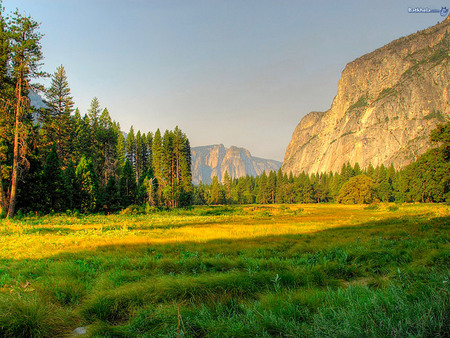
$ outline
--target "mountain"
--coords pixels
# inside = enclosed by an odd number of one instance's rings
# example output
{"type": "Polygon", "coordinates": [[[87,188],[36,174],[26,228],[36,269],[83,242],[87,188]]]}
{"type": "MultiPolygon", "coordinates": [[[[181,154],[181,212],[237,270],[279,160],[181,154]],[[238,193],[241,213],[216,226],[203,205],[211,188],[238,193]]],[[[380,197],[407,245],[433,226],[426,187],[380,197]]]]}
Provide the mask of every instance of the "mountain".
{"type": "Polygon", "coordinates": [[[420,155],[430,148],[429,133],[437,124],[450,120],[450,15],[446,20],[432,27],[392,42],[347,64],[341,75],[336,96],[330,109],[325,112],[312,112],[304,117],[296,127],[286,151],[282,168],[283,172],[297,174],[303,171],[309,173],[339,171],[345,162],[358,163],[362,167],[394,164],[395,168],[400,168],[414,161],[420,155]]]}
{"type": "Polygon", "coordinates": [[[28,97],[30,100],[31,106],[37,109],[43,108],[47,108],[47,106],[40,95],[34,91],[32,90],[30,90],[28,97]]]}
{"type": "Polygon", "coordinates": [[[281,166],[281,162],[254,157],[250,153],[247,149],[235,147],[226,148],[222,144],[218,145],[213,145],[194,147],[191,149],[192,155],[192,182],[197,185],[201,181],[206,184],[211,184],[213,176],[217,176],[221,183],[224,174],[227,171],[231,178],[246,176],[255,176],[259,175],[264,171],[277,171],[281,166]]]}

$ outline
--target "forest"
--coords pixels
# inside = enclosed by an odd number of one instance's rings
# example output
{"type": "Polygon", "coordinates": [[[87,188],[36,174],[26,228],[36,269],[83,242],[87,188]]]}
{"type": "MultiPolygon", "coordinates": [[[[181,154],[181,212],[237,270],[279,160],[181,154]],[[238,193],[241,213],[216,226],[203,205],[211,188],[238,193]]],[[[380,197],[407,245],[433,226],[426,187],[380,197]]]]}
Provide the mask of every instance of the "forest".
{"type": "Polygon", "coordinates": [[[76,210],[84,213],[100,211],[110,212],[134,203],[148,203],[152,206],[179,207],[191,204],[192,190],[190,164],[190,145],[187,136],[177,127],[171,131],[142,133],[131,128],[127,134],[122,132],[119,124],[111,119],[107,108],[102,109],[98,99],[94,97],[87,113],[83,117],[78,109],[74,109],[74,104],[65,70],[62,65],[50,76],[41,70],[43,57],[39,24],[30,17],[16,11],[7,17],[0,15],[0,115],[0,213],[12,217],[17,212],[42,212],[46,213],[76,210]],[[45,107],[37,109],[32,106],[29,98],[31,92],[44,94],[45,107]],[[34,82],[48,76],[52,79],[49,89],[34,82]]]}
{"type": "Polygon", "coordinates": [[[222,183],[215,177],[210,185],[199,184],[194,190],[194,204],[244,204],[257,203],[262,204],[334,202],[346,204],[367,204],[377,202],[450,202],[450,123],[439,125],[432,133],[430,140],[437,146],[420,156],[417,160],[401,170],[396,170],[392,165],[387,168],[383,165],[374,167],[370,165],[366,168],[362,169],[358,163],[352,166],[349,162],[343,166],[340,173],[301,174],[297,176],[288,175],[280,170],[276,172],[264,173],[257,177],[231,178],[226,172],[222,183]]]}
{"type": "Polygon", "coordinates": [[[149,132],[135,131],[133,127],[125,134],[118,123],[112,120],[107,108],[102,108],[98,99],[93,97],[89,110],[83,115],[75,106],[64,66],[59,66],[51,76],[41,70],[43,58],[39,25],[31,17],[16,12],[0,17],[0,214],[12,218],[15,214],[67,212],[113,212],[135,205],[157,208],[175,208],[198,204],[303,203],[337,202],[341,203],[404,202],[441,202],[449,200],[450,172],[449,162],[450,132],[449,123],[439,126],[430,137],[436,146],[403,170],[381,166],[361,169],[359,165],[345,164],[340,173],[302,174],[295,177],[281,172],[264,173],[258,177],[230,178],[227,173],[221,183],[215,177],[211,185],[192,186],[190,143],[187,136],[177,127],[172,130],[149,132]],[[45,107],[33,107],[29,98],[31,93],[40,93],[44,98],[45,107]],[[35,82],[50,76],[50,87],[45,88],[35,82]]]}

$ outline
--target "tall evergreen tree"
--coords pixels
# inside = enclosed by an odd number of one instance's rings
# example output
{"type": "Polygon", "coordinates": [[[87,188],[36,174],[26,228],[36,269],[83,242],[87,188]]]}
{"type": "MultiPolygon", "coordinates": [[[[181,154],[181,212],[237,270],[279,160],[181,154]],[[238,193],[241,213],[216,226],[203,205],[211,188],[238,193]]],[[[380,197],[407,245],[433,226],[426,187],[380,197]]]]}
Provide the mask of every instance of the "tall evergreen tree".
{"type": "Polygon", "coordinates": [[[126,139],[126,158],[130,163],[134,170],[136,167],[136,139],[134,130],[133,126],[131,126],[126,139]]]}
{"type": "MultiPolygon", "coordinates": [[[[8,25],[12,67],[11,72],[15,82],[15,88],[14,107],[12,111],[14,128],[13,154],[12,163],[12,170],[8,210],[8,217],[14,217],[17,198],[16,194],[19,176],[19,171],[28,166],[27,156],[29,152],[28,147],[28,140],[31,130],[31,119],[27,117],[30,107],[30,102],[28,98],[28,94],[31,87],[31,81],[45,75],[40,69],[42,57],[41,46],[40,41],[43,35],[38,32],[39,24],[30,17],[21,15],[17,9],[8,25]]],[[[6,207],[5,193],[1,193],[0,209],[6,207]]]]}
{"type": "Polygon", "coordinates": [[[214,205],[223,204],[225,199],[225,195],[217,177],[218,176],[214,176],[212,180],[210,195],[208,203],[214,205]]]}
{"type": "Polygon", "coordinates": [[[118,138],[118,134],[116,131],[113,121],[112,121],[107,108],[105,108],[100,116],[99,121],[97,133],[97,137],[99,146],[100,154],[100,158],[98,168],[101,179],[102,186],[105,187],[106,186],[110,176],[116,174],[117,164],[117,157],[116,153],[118,138]]]}
{"type": "Polygon", "coordinates": [[[125,139],[123,132],[120,129],[120,125],[121,124],[117,123],[114,128],[114,130],[117,136],[117,142],[116,151],[118,163],[119,172],[120,172],[125,162],[125,156],[126,152],[125,139]]]}
{"type": "Polygon", "coordinates": [[[50,153],[47,157],[43,171],[42,179],[45,183],[44,198],[47,211],[64,211],[69,207],[68,198],[68,190],[63,171],[62,171],[56,145],[53,145],[50,153]]]}
{"type": "Polygon", "coordinates": [[[71,94],[65,70],[62,64],[52,76],[51,86],[46,92],[46,103],[49,108],[41,110],[42,118],[41,136],[40,139],[46,149],[50,145],[55,144],[60,159],[63,165],[67,164],[69,160],[70,147],[69,143],[72,130],[72,121],[70,116],[73,111],[74,102],[71,94]]]}
{"type": "Polygon", "coordinates": [[[162,140],[161,133],[158,128],[154,136],[152,146],[152,163],[153,173],[156,180],[155,184],[157,193],[156,194],[156,204],[158,205],[162,203],[162,190],[164,186],[163,162],[163,157],[162,140]]]}
{"type": "Polygon", "coordinates": [[[144,139],[141,134],[140,130],[136,133],[135,146],[135,163],[136,177],[136,181],[139,182],[140,177],[144,175],[144,161],[145,163],[143,149],[145,146],[144,141],[145,143],[144,139]]]}
{"type": "Polygon", "coordinates": [[[135,202],[136,197],[137,189],[134,170],[128,158],[124,163],[123,172],[120,181],[120,192],[122,200],[122,206],[127,207],[135,202]]]}
{"type": "Polygon", "coordinates": [[[93,212],[97,209],[99,200],[98,191],[98,180],[94,168],[92,160],[82,156],[82,157],[76,169],[77,187],[78,185],[79,190],[78,194],[79,198],[79,207],[82,212],[93,212]]]}

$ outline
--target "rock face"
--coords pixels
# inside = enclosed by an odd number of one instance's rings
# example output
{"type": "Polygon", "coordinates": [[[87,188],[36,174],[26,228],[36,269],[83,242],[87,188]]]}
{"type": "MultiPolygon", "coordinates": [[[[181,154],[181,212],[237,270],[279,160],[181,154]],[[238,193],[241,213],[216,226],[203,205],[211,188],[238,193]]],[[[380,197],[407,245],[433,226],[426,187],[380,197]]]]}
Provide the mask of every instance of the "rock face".
{"type": "Polygon", "coordinates": [[[439,124],[450,120],[450,15],[446,20],[430,28],[396,40],[383,47],[361,57],[346,65],[338,85],[338,92],[329,110],[325,112],[313,112],[305,116],[297,126],[287,149],[282,167],[283,172],[297,174],[303,171],[307,173],[326,172],[339,172],[345,162],[359,163],[361,167],[393,164],[397,168],[407,165],[432,146],[429,141],[429,132],[439,124]]]}
{"type": "Polygon", "coordinates": [[[243,177],[247,175],[252,176],[260,175],[264,171],[277,171],[281,166],[281,162],[254,157],[251,156],[250,152],[246,149],[233,146],[226,148],[221,144],[219,145],[214,145],[195,147],[191,148],[192,156],[192,182],[197,185],[201,181],[206,184],[211,184],[213,176],[217,176],[220,183],[226,171],[231,178],[243,177]]]}

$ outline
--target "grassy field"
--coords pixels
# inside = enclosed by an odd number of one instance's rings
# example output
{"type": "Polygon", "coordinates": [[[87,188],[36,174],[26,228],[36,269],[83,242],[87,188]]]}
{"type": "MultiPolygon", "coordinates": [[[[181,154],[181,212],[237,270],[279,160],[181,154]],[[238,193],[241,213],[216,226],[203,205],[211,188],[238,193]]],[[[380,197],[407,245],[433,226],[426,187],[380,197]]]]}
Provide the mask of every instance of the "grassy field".
{"type": "Polygon", "coordinates": [[[347,206],[331,205],[296,205],[205,207],[148,214],[101,216],[60,215],[3,220],[0,225],[0,336],[12,337],[29,336],[66,336],[79,326],[87,327],[90,337],[193,337],[338,336],[355,337],[368,336],[383,337],[387,336],[450,337],[450,244],[449,239],[450,207],[445,205],[407,205],[347,206]]]}

